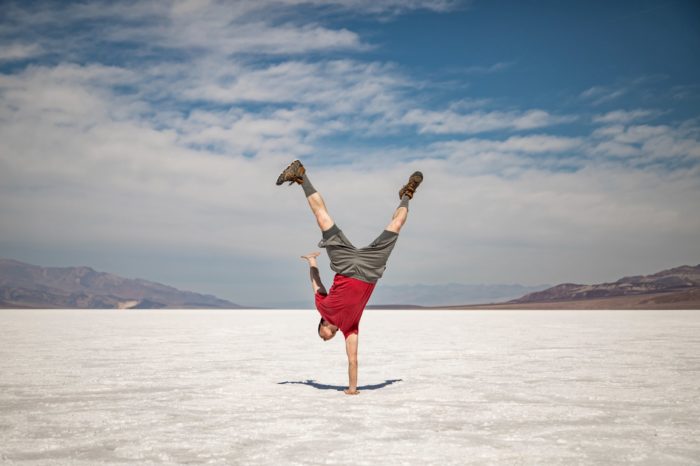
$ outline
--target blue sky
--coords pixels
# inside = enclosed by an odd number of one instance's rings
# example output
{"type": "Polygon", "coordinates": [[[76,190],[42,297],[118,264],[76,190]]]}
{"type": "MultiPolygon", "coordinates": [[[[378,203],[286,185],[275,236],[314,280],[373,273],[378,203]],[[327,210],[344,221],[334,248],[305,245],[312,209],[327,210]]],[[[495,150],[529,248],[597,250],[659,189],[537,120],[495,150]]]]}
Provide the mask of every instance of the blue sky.
{"type": "Polygon", "coordinates": [[[130,277],[146,278],[252,305],[311,306],[306,272],[297,255],[314,249],[319,236],[299,188],[273,186],[278,172],[294,158],[302,158],[337,222],[357,245],[367,243],[383,228],[397,202],[396,191],[415,168],[427,175],[383,281],[385,285],[596,282],[700,261],[700,9],[691,1],[604,2],[399,0],[283,1],[83,2],[5,2],[0,22],[0,255],[43,265],[88,265],[130,277]]]}

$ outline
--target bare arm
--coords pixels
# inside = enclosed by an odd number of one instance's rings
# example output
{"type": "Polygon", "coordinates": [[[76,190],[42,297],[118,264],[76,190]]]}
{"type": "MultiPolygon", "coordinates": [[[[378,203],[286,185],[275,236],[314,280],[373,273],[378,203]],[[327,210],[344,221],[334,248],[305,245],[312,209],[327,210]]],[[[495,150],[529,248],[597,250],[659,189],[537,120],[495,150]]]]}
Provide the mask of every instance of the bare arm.
{"type": "Polygon", "coordinates": [[[346,350],[349,366],[348,365],[349,382],[349,386],[345,393],[351,395],[359,394],[359,391],[357,390],[358,368],[357,349],[358,350],[358,334],[352,334],[346,338],[346,350]]]}

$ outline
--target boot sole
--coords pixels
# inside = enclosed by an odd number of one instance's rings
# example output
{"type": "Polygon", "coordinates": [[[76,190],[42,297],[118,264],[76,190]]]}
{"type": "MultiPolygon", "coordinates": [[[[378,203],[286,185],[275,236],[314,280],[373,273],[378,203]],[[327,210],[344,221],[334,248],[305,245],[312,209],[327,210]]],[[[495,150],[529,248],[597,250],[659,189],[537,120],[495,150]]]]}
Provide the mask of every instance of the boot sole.
{"type": "Polygon", "coordinates": [[[299,160],[295,160],[280,174],[276,182],[276,185],[282,185],[283,183],[289,181],[290,185],[296,182],[297,183],[301,184],[301,180],[304,173],[305,173],[305,169],[299,160]],[[299,169],[300,174],[294,173],[294,179],[290,180],[286,176],[289,171],[291,171],[292,167],[296,163],[298,163],[299,169]]]}

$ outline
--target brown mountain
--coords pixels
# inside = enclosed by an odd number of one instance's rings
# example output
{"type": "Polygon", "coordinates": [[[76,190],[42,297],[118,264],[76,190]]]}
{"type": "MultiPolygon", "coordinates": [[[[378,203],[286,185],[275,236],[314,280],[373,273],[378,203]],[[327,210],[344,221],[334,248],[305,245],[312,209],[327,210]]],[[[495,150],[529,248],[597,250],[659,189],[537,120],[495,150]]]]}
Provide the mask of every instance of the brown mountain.
{"type": "Polygon", "coordinates": [[[89,267],[41,267],[7,259],[0,259],[0,307],[71,308],[241,308],[241,306],[214,296],[179,290],[172,287],[140,279],[128,279],[115,275],[96,271],[89,267]]]}
{"type": "Polygon", "coordinates": [[[551,309],[592,309],[627,310],[638,309],[700,309],[700,265],[677,267],[650,275],[625,277],[614,282],[591,285],[565,283],[540,291],[529,293],[518,299],[500,303],[452,306],[442,307],[444,309],[551,309]]]}
{"type": "Polygon", "coordinates": [[[662,271],[652,275],[624,277],[614,282],[592,285],[570,284],[561,284],[542,291],[530,293],[518,299],[510,301],[510,303],[524,303],[562,301],[608,298],[624,296],[645,295],[664,293],[682,293],[686,294],[690,291],[700,289],[700,265],[695,266],[684,266],[662,271]]]}

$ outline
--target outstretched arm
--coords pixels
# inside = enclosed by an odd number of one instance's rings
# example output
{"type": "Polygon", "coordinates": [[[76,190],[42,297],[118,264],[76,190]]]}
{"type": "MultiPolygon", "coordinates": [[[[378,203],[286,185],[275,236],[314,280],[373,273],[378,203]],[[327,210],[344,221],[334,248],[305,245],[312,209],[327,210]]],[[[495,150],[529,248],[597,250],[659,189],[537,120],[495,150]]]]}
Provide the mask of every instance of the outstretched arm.
{"type": "Polygon", "coordinates": [[[352,395],[360,394],[357,389],[358,371],[358,361],[357,357],[358,343],[358,334],[352,334],[346,338],[346,350],[348,361],[349,387],[345,390],[345,394],[352,395]]]}

